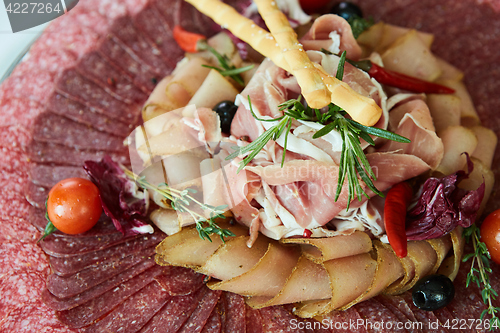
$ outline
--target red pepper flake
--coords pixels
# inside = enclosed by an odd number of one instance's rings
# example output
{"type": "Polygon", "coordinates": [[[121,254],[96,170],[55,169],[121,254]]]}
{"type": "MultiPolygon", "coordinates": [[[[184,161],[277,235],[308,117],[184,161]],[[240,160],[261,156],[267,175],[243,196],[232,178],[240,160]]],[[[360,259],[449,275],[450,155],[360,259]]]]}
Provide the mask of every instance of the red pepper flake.
{"type": "Polygon", "coordinates": [[[180,25],[176,25],[173,30],[173,36],[175,40],[182,50],[193,53],[199,51],[199,43],[206,40],[206,37],[203,35],[187,31],[183,29],[180,25]]]}
{"type": "Polygon", "coordinates": [[[303,233],[303,237],[306,238],[310,238],[312,235],[312,231],[308,229],[305,229],[303,233]]]}
{"type": "Polygon", "coordinates": [[[403,258],[407,256],[406,216],[408,206],[412,198],[413,192],[412,187],[406,182],[402,182],[392,187],[387,194],[384,207],[384,223],[389,242],[396,254],[399,258],[403,258]]]}

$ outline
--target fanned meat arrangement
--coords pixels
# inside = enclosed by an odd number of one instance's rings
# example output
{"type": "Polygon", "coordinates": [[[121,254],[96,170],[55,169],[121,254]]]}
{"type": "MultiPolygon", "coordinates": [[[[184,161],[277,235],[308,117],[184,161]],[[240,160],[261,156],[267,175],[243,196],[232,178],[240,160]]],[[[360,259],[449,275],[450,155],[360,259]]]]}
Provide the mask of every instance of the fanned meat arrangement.
{"type": "MultiPolygon", "coordinates": [[[[459,262],[449,252],[460,258],[463,246],[459,228],[450,236],[410,243],[407,258],[399,261],[386,244],[374,241],[375,257],[370,238],[362,232],[331,238],[331,242],[310,238],[292,238],[280,242],[261,237],[249,239],[248,230],[238,225],[226,225],[237,236],[223,243],[217,238],[210,243],[199,238],[196,229],[190,227],[168,238],[159,228],[150,234],[123,237],[104,213],[93,229],[77,235],[68,235],[58,231],[38,242],[46,225],[45,206],[49,189],[62,179],[87,176],[82,167],[85,161],[100,161],[105,155],[124,165],[130,165],[132,161],[124,141],[141,121],[142,107],[160,80],[171,73],[184,54],[173,38],[174,26],[211,36],[221,28],[183,0],[81,0],[75,8],[52,22],[31,48],[29,54],[0,86],[0,332],[203,332],[380,332],[366,322],[423,323],[420,327],[400,329],[409,332],[450,332],[442,326],[456,319],[478,320],[485,307],[479,289],[474,285],[464,288],[469,262],[457,270],[459,262]],[[424,275],[436,271],[444,260],[449,274],[455,276],[456,297],[448,306],[436,311],[424,311],[414,306],[409,289],[424,275]],[[341,311],[330,311],[370,297],[388,287],[388,295],[379,295],[341,311]],[[385,268],[393,264],[402,266],[393,275],[385,276],[385,268]],[[269,272],[266,265],[282,266],[282,275],[269,272]],[[322,322],[298,317],[322,316],[322,322]],[[161,255],[154,258],[155,250],[160,243],[161,255]],[[200,251],[194,256],[191,252],[193,246],[200,251]],[[344,281],[343,289],[333,282],[344,281]],[[254,283],[266,279],[268,285],[254,283]],[[298,299],[307,301],[291,306],[298,299]],[[248,300],[236,293],[252,296],[248,300]],[[301,289],[305,283],[313,287],[301,289]]],[[[390,1],[365,0],[356,1],[368,16],[434,33],[436,53],[462,70],[480,118],[500,136],[498,84],[500,72],[490,70],[490,64],[498,62],[500,4],[496,1],[415,1],[390,1]]],[[[400,181],[436,167],[444,148],[424,123],[429,110],[422,111],[419,98],[408,102],[416,109],[404,117],[396,131],[403,135],[419,134],[416,140],[434,148],[430,153],[417,145],[403,147],[396,143],[386,143],[381,152],[369,154],[370,163],[381,167],[379,186],[384,190],[394,184],[383,182],[390,161],[384,153],[403,149],[406,166],[400,170],[400,181]]],[[[328,221],[343,209],[331,202],[314,207],[316,214],[302,213],[301,227],[314,224],[320,214],[328,221]]],[[[254,140],[260,134],[247,113],[239,112],[233,123],[233,131],[254,140]]],[[[268,199],[281,184],[273,179],[274,166],[251,167],[262,178],[268,199]]],[[[299,88],[273,67],[266,75],[288,89],[299,88]]],[[[491,284],[494,290],[500,290],[500,266],[492,264],[491,284]]],[[[500,188],[498,181],[485,211],[490,212],[500,206],[495,194],[500,188]]],[[[249,89],[249,95],[258,96],[265,78],[249,89]]],[[[248,7],[247,1],[224,1],[239,10],[248,7]]],[[[339,151],[327,151],[322,158],[337,160],[339,151]]],[[[498,172],[500,152],[497,148],[492,171],[498,172]]],[[[313,174],[303,181],[321,182],[322,174],[313,174]]],[[[249,201],[241,213],[254,217],[249,201]]],[[[306,154],[320,149],[312,146],[296,154],[306,154]]],[[[346,67],[347,78],[357,72],[352,67],[346,67]]],[[[292,189],[285,188],[283,193],[293,200],[292,189]]],[[[354,48],[349,52],[359,59],[360,49],[354,48]]],[[[278,228],[269,233],[282,235],[278,228]]],[[[211,139],[208,131],[204,142],[211,139]]],[[[307,132],[301,138],[310,139],[307,132]]]]}

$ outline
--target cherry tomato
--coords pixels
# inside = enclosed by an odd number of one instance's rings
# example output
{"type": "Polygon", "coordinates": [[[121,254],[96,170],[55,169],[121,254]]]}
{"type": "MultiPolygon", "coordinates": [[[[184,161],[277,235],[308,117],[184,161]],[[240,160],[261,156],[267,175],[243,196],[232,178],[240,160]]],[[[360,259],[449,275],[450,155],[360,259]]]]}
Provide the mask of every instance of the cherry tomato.
{"type": "Polygon", "coordinates": [[[489,214],[483,222],[480,228],[481,240],[486,246],[491,256],[493,261],[500,264],[500,209],[489,214]]]}
{"type": "Polygon", "coordinates": [[[313,13],[317,13],[321,10],[325,8],[325,6],[331,2],[330,0],[300,0],[300,4],[302,8],[305,12],[310,14],[313,13]]]}
{"type": "Polygon", "coordinates": [[[59,182],[50,190],[47,203],[47,210],[49,218],[53,225],[59,230],[67,234],[78,234],[89,230],[96,224],[100,217],[102,212],[102,208],[98,189],[90,180],[79,178],[69,178],[59,182]]]}

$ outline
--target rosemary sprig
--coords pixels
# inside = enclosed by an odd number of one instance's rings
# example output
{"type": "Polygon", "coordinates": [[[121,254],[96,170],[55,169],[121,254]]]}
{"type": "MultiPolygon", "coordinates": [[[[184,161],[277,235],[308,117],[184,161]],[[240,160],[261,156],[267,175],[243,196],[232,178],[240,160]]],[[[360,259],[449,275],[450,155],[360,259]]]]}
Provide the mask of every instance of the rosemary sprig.
{"type": "MultiPolygon", "coordinates": [[[[409,139],[386,130],[366,126],[346,117],[347,113],[336,105],[330,104],[326,113],[302,104],[300,98],[289,100],[279,105],[279,109],[283,112],[284,116],[273,119],[260,119],[255,114],[249,97],[249,105],[251,113],[257,120],[269,122],[279,121],[280,122],[267,130],[253,142],[229,155],[226,160],[248,154],[240,164],[238,171],[244,168],[265,146],[272,139],[276,141],[284,132],[285,136],[284,148],[281,166],[284,162],[288,135],[290,131],[293,119],[316,122],[325,125],[313,135],[313,139],[319,138],[335,130],[341,135],[343,142],[339,170],[339,179],[336,191],[335,202],[339,198],[346,178],[348,183],[348,210],[349,204],[356,196],[361,202],[363,195],[369,197],[359,182],[358,175],[368,188],[382,197],[383,193],[376,188],[373,182],[376,177],[361,146],[361,138],[371,145],[375,145],[371,135],[399,142],[410,143],[409,139]]],[[[340,58],[336,76],[340,81],[343,77],[346,55],[345,50],[340,58]]]]}
{"type": "Polygon", "coordinates": [[[173,209],[181,213],[188,213],[196,223],[196,228],[201,239],[205,239],[211,241],[210,235],[214,234],[219,236],[224,243],[225,241],[225,237],[231,237],[235,236],[234,233],[227,229],[223,229],[218,226],[215,221],[218,218],[225,218],[224,211],[227,207],[227,205],[219,206],[216,207],[200,202],[191,195],[197,192],[196,190],[190,188],[182,190],[178,190],[170,187],[165,183],[155,186],[146,181],[144,176],[140,177],[135,174],[131,171],[123,167],[123,170],[130,179],[135,181],[138,185],[144,189],[151,190],[161,195],[171,201],[171,205],[173,209]],[[193,204],[206,211],[210,212],[209,219],[188,207],[193,204]]]}
{"type": "Polygon", "coordinates": [[[372,18],[368,19],[368,20],[357,16],[353,16],[355,17],[352,17],[347,20],[351,27],[352,32],[355,39],[357,39],[361,33],[368,29],[369,28],[374,24],[374,22],[372,18]]]}
{"type": "Polygon", "coordinates": [[[465,229],[463,235],[468,243],[472,241],[473,248],[474,252],[468,254],[463,257],[462,261],[465,262],[472,258],[471,267],[466,279],[466,287],[475,282],[480,290],[482,287],[481,295],[483,301],[487,307],[481,314],[480,318],[482,322],[487,314],[491,316],[489,329],[491,330],[500,328],[500,319],[498,315],[500,312],[500,307],[494,307],[493,302],[499,294],[492,287],[489,280],[489,276],[492,272],[489,262],[491,258],[486,246],[483,242],[480,241],[480,230],[474,223],[471,226],[465,229]]]}
{"type": "Polygon", "coordinates": [[[242,86],[244,85],[244,80],[240,74],[251,69],[255,66],[253,65],[249,65],[244,67],[238,68],[230,63],[230,59],[225,55],[221,55],[219,52],[209,45],[205,43],[202,47],[206,49],[212,53],[217,59],[221,67],[218,67],[206,65],[201,66],[212,69],[217,70],[221,75],[230,77],[236,82],[242,86]]]}

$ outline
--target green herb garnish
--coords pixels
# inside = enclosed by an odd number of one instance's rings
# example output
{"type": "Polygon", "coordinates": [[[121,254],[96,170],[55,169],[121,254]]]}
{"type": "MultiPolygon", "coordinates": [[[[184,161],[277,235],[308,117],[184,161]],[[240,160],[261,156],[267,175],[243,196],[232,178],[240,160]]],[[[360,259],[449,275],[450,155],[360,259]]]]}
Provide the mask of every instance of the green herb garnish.
{"type": "Polygon", "coordinates": [[[231,77],[234,81],[243,86],[244,84],[244,80],[240,74],[253,68],[255,65],[249,65],[244,67],[238,68],[231,64],[230,65],[230,60],[226,55],[222,55],[212,47],[207,44],[202,46],[212,53],[217,59],[221,67],[218,67],[206,65],[201,66],[212,69],[217,70],[221,75],[231,77]]]}
{"type": "Polygon", "coordinates": [[[358,16],[353,16],[355,17],[352,17],[347,20],[350,25],[355,39],[357,39],[361,33],[371,27],[374,23],[373,19],[371,18],[367,20],[358,16]]]}
{"type": "Polygon", "coordinates": [[[47,206],[48,198],[45,203],[45,208],[46,214],[45,212],[45,217],[47,221],[46,228],[45,226],[44,232],[40,239],[38,239],[37,243],[39,242],[57,230],[57,229],[50,220],[48,213],[47,206]]]}
{"type": "Polygon", "coordinates": [[[227,229],[222,229],[216,224],[215,220],[219,218],[225,218],[223,211],[227,209],[227,205],[214,207],[200,202],[191,195],[198,191],[191,189],[178,190],[170,187],[165,183],[155,186],[146,181],[144,177],[139,177],[131,171],[123,167],[123,170],[130,179],[135,181],[138,185],[144,189],[151,190],[161,195],[171,201],[171,205],[173,209],[181,213],[187,213],[192,217],[196,224],[196,228],[201,239],[206,239],[212,242],[210,235],[214,234],[219,236],[224,243],[225,241],[225,237],[235,237],[234,233],[227,229]],[[188,207],[192,204],[205,211],[209,212],[209,219],[188,207]]]}
{"type": "MultiPolygon", "coordinates": [[[[303,105],[299,99],[292,99],[279,105],[281,111],[285,112],[283,116],[275,119],[261,119],[257,117],[252,109],[250,98],[248,98],[251,113],[257,120],[269,122],[278,121],[280,122],[267,130],[253,142],[229,155],[226,160],[232,159],[238,156],[248,154],[239,165],[238,172],[244,168],[265,146],[272,138],[275,142],[284,132],[285,136],[283,155],[281,164],[282,168],[285,158],[287,139],[293,119],[316,122],[325,125],[313,135],[314,139],[324,136],[334,130],[341,135],[343,142],[339,170],[339,181],[337,187],[335,201],[338,201],[346,177],[348,182],[348,209],[350,203],[355,196],[361,201],[363,195],[369,197],[359,183],[358,175],[371,191],[379,195],[384,196],[374,185],[372,179],[376,181],[376,177],[361,147],[360,139],[363,139],[371,145],[375,144],[370,135],[376,136],[398,142],[409,143],[409,139],[383,129],[365,126],[346,117],[347,113],[338,106],[333,104],[328,105],[328,111],[324,112],[303,105]]],[[[336,75],[337,79],[342,80],[344,71],[345,55],[345,50],[340,59],[336,75]]]]}
{"type": "Polygon", "coordinates": [[[491,257],[485,244],[480,241],[480,230],[474,223],[471,226],[465,229],[463,235],[468,243],[472,241],[474,252],[468,254],[463,257],[462,261],[465,262],[472,258],[471,267],[466,279],[466,287],[469,287],[470,283],[476,283],[479,289],[482,289],[481,293],[482,299],[487,308],[481,313],[480,319],[482,322],[488,313],[491,317],[489,322],[490,326],[490,330],[496,329],[500,327],[500,319],[498,315],[500,312],[500,307],[494,307],[493,302],[499,294],[492,287],[489,280],[489,276],[492,272],[489,262],[491,257]]]}

